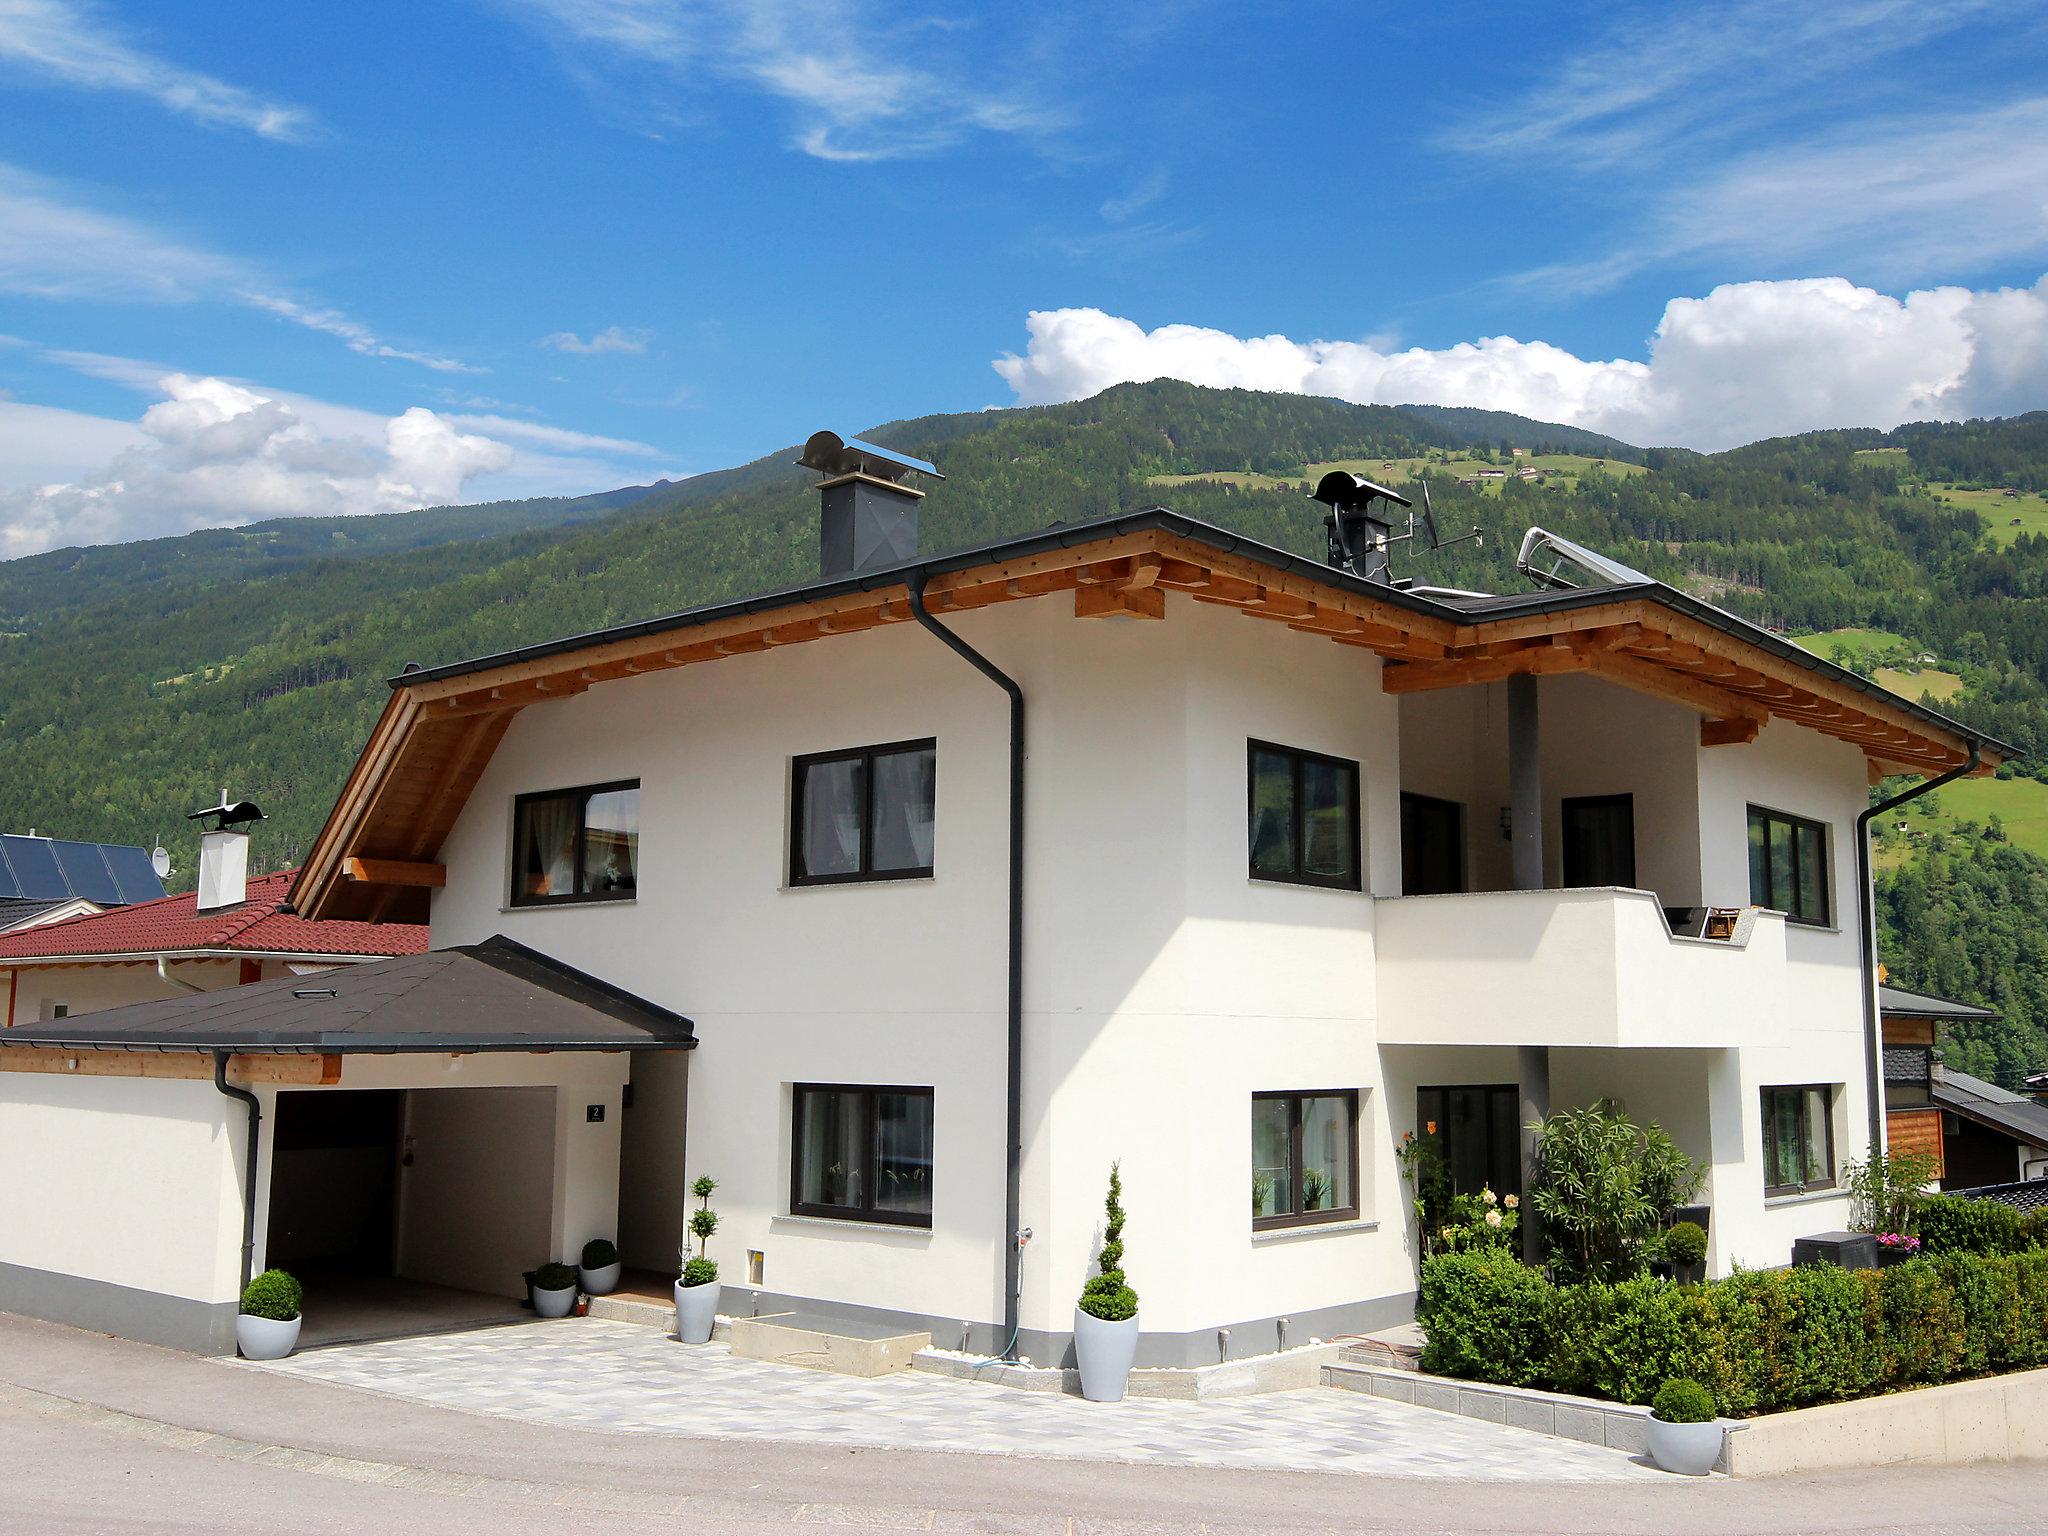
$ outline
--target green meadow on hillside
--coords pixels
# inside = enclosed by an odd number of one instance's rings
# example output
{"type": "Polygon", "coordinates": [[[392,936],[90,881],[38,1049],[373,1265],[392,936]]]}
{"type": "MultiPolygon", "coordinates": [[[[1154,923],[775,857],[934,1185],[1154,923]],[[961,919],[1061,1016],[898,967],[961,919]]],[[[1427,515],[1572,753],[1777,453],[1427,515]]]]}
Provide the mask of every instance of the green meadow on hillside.
{"type": "Polygon", "coordinates": [[[1966,489],[1942,483],[1931,483],[1928,489],[1944,503],[1977,512],[1985,521],[1987,539],[2002,548],[2023,534],[2048,534],[2048,497],[2027,491],[2008,498],[2001,489],[1966,489]]]}
{"type": "Polygon", "coordinates": [[[1904,862],[1914,845],[1933,833],[1952,833],[1964,821],[1988,828],[1994,815],[2002,825],[2007,841],[2015,847],[2048,858],[2048,786],[2028,778],[1997,779],[1983,778],[1957,781],[1933,793],[1934,811],[1925,810],[1926,799],[1909,803],[1898,816],[1889,818],[1880,844],[1878,862],[1888,867],[1904,862]],[[1901,820],[1909,827],[1909,837],[1900,837],[1895,828],[1901,820]]]}
{"type": "MultiPolygon", "coordinates": [[[[1387,459],[1352,458],[1306,464],[1302,480],[1253,472],[1223,470],[1148,476],[1148,484],[1169,487],[1208,483],[1229,485],[1239,489],[1298,491],[1304,481],[1311,485],[1330,470],[1348,470],[1396,489],[1414,480],[1422,471],[1459,478],[1475,478],[1483,471],[1513,470],[1528,465],[1544,473],[1546,485],[1561,485],[1573,491],[1587,475],[1604,474],[1625,478],[1651,473],[1644,466],[1626,461],[1574,454],[1529,454],[1519,457],[1499,456],[1487,459],[1438,451],[1422,456],[1387,459]]],[[[1498,494],[1505,479],[1480,481],[1478,490],[1498,494]]]]}
{"type": "Polygon", "coordinates": [[[1912,645],[1908,638],[1892,631],[1870,628],[1845,628],[1819,633],[1792,636],[1794,642],[1811,652],[1843,666],[1893,649],[1912,645]]]}

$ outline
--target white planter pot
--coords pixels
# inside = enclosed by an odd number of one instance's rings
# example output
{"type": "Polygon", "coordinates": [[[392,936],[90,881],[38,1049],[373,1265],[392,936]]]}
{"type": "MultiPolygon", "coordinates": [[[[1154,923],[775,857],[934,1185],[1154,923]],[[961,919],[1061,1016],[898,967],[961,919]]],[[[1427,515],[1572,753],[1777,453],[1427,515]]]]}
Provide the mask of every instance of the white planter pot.
{"type": "Polygon", "coordinates": [[[243,1358],[258,1361],[285,1359],[293,1350],[301,1330],[302,1317],[281,1321],[238,1313],[235,1330],[238,1349],[243,1358]]]}
{"type": "Polygon", "coordinates": [[[1075,1349],[1084,1399],[1097,1402],[1116,1402],[1122,1400],[1135,1356],[1139,1334],[1139,1318],[1107,1322],[1075,1309],[1075,1349]]]}
{"type": "Polygon", "coordinates": [[[1725,1435],[1723,1425],[1717,1421],[1687,1424],[1665,1422],[1652,1416],[1648,1422],[1648,1449],[1655,1463],[1665,1470],[1699,1477],[1710,1472],[1721,1457],[1725,1435]]]}
{"type": "Polygon", "coordinates": [[[674,1287],[678,1339],[685,1343],[705,1343],[711,1339],[721,1290],[721,1282],[713,1281],[699,1286],[685,1287],[679,1281],[674,1287]]]}
{"type": "Polygon", "coordinates": [[[536,1316],[546,1319],[556,1319],[568,1316],[574,1307],[578,1292],[577,1287],[572,1285],[556,1290],[545,1290],[535,1287],[530,1290],[536,1316]]]}
{"type": "Polygon", "coordinates": [[[609,1265],[594,1269],[578,1266],[577,1271],[581,1290],[588,1296],[602,1296],[610,1294],[618,1285],[622,1270],[622,1263],[616,1262],[609,1265]]]}

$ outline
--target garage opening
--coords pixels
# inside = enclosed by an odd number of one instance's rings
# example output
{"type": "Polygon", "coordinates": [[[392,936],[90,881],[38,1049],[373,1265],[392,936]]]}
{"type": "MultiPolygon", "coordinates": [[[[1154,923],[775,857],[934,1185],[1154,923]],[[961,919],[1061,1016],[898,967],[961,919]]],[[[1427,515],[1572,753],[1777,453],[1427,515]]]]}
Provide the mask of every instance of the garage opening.
{"type": "Polygon", "coordinates": [[[549,1087],[353,1090],[331,1087],[279,1092],[276,1099],[265,1264],[291,1271],[307,1288],[301,1346],[458,1329],[527,1317],[523,1274],[550,1256],[554,1182],[555,1089],[549,1087]]]}

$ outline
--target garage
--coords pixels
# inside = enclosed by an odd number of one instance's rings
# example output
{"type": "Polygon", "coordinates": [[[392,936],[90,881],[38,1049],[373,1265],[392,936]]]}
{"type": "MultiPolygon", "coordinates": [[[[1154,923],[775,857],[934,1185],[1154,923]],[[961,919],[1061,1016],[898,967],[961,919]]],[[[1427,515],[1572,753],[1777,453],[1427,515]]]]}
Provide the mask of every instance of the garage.
{"type": "Polygon", "coordinates": [[[620,1237],[622,1135],[628,1083],[659,1058],[680,1073],[695,1042],[690,1021],[501,937],[473,945],[212,993],[167,999],[0,1032],[0,1147],[20,1209],[0,1220],[0,1308],[209,1352],[231,1352],[237,1296],[247,1274],[272,1266],[290,1269],[306,1286],[304,1344],[478,1325],[522,1317],[523,1273],[553,1258],[572,1262],[588,1239],[620,1237]]]}

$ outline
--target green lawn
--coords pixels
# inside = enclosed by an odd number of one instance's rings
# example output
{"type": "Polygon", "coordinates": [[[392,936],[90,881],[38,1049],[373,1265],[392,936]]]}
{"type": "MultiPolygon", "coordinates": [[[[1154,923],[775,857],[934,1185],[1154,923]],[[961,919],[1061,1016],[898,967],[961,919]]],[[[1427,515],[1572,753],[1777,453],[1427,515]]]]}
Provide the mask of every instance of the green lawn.
{"type": "Polygon", "coordinates": [[[1796,643],[1811,652],[1840,664],[1897,646],[1910,645],[1906,637],[1895,633],[1876,629],[1849,628],[1833,631],[1792,637],[1796,643]]]}
{"type": "Polygon", "coordinates": [[[1874,669],[1873,678],[1882,687],[1916,702],[1925,694],[1941,702],[1950,701],[1964,689],[1964,679],[1957,674],[1929,667],[1913,672],[1884,667],[1874,669]]]}
{"type": "Polygon", "coordinates": [[[1899,816],[1886,818],[1885,862],[1897,862],[1905,854],[1905,841],[1889,829],[1903,819],[1915,834],[1950,829],[1963,820],[1986,825],[1993,814],[1998,815],[2012,845],[2048,858],[2048,786],[2025,777],[2006,780],[1985,778],[1959,781],[1936,791],[1933,797],[1939,809],[1930,816],[1923,808],[1925,801],[1910,803],[1899,816]]]}

